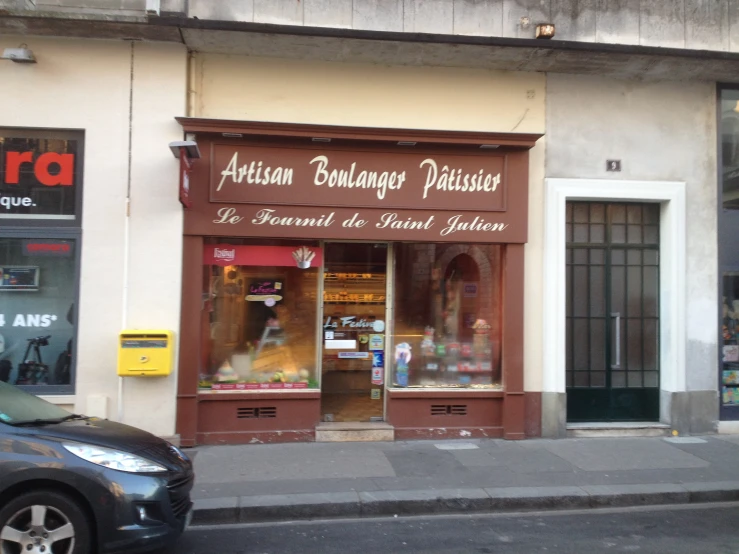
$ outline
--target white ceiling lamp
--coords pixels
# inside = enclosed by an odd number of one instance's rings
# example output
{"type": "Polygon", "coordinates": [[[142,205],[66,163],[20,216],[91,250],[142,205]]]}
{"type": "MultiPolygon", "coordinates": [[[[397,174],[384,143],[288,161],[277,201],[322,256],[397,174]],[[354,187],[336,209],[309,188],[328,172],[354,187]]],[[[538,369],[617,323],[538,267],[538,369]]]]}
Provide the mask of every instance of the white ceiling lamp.
{"type": "Polygon", "coordinates": [[[32,51],[28,48],[26,44],[22,44],[17,48],[5,48],[0,59],[10,60],[16,63],[23,63],[27,64],[38,63],[32,51]]]}

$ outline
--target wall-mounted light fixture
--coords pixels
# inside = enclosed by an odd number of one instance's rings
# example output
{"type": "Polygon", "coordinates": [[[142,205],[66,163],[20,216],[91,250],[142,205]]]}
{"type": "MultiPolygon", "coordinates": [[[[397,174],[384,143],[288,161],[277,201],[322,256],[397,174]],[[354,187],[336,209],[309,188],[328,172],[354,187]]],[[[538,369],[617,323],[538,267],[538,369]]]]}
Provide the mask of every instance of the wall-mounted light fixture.
{"type": "Polygon", "coordinates": [[[550,23],[543,23],[541,24],[537,24],[536,29],[536,39],[552,39],[555,35],[555,25],[550,23]]]}
{"type": "Polygon", "coordinates": [[[22,44],[17,48],[5,48],[0,59],[10,60],[16,63],[24,63],[28,64],[33,63],[38,63],[32,51],[28,48],[26,44],[22,44]]]}
{"type": "Polygon", "coordinates": [[[181,149],[184,148],[186,153],[189,158],[193,159],[197,159],[201,157],[199,149],[196,142],[192,141],[174,141],[169,143],[169,147],[176,159],[180,159],[181,149]]]}

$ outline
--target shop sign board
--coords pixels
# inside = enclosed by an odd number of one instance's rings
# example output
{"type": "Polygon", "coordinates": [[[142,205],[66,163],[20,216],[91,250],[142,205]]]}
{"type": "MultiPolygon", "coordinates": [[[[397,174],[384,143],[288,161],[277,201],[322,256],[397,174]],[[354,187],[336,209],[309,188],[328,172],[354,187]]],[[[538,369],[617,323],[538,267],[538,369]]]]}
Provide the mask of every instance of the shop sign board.
{"type": "Polygon", "coordinates": [[[74,220],[76,216],[76,211],[79,181],[80,163],[78,152],[79,141],[72,139],[48,138],[28,138],[0,135],[0,218],[37,220],[41,219],[74,220]]]}
{"type": "Polygon", "coordinates": [[[214,144],[211,165],[210,202],[233,203],[399,209],[424,209],[446,211],[506,211],[506,155],[453,154],[330,150],[214,144]]]}
{"type": "Polygon", "coordinates": [[[528,152],[524,150],[482,150],[478,148],[438,147],[423,149],[394,149],[389,146],[368,145],[350,149],[346,145],[306,146],[293,143],[251,143],[225,144],[216,138],[204,151],[205,157],[193,169],[191,184],[192,209],[185,212],[185,235],[349,240],[475,243],[525,243],[527,239],[528,203],[528,152]]]}

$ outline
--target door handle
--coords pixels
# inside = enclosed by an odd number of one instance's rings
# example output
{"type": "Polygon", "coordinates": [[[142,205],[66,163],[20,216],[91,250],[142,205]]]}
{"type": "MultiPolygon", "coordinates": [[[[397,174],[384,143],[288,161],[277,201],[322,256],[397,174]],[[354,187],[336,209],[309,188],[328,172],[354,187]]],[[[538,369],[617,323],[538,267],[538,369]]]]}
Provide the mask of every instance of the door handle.
{"type": "Polygon", "coordinates": [[[615,332],[614,347],[615,359],[615,363],[611,363],[611,369],[621,369],[620,358],[620,321],[621,317],[619,312],[611,312],[611,317],[615,319],[615,326],[614,324],[615,332]]]}

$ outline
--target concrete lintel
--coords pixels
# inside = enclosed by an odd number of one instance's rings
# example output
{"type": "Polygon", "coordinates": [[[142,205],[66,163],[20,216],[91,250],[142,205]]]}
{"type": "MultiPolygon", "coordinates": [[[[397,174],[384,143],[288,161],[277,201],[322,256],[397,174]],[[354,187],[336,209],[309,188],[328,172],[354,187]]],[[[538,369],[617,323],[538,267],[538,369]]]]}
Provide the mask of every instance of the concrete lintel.
{"type": "Polygon", "coordinates": [[[27,36],[42,36],[170,41],[184,43],[190,51],[198,52],[358,63],[479,68],[483,69],[607,75],[623,78],[683,81],[687,80],[739,82],[739,53],[566,41],[538,41],[533,39],[375,31],[320,27],[196,20],[179,17],[151,17],[146,24],[111,16],[106,20],[0,15],[0,33],[27,36]]]}

